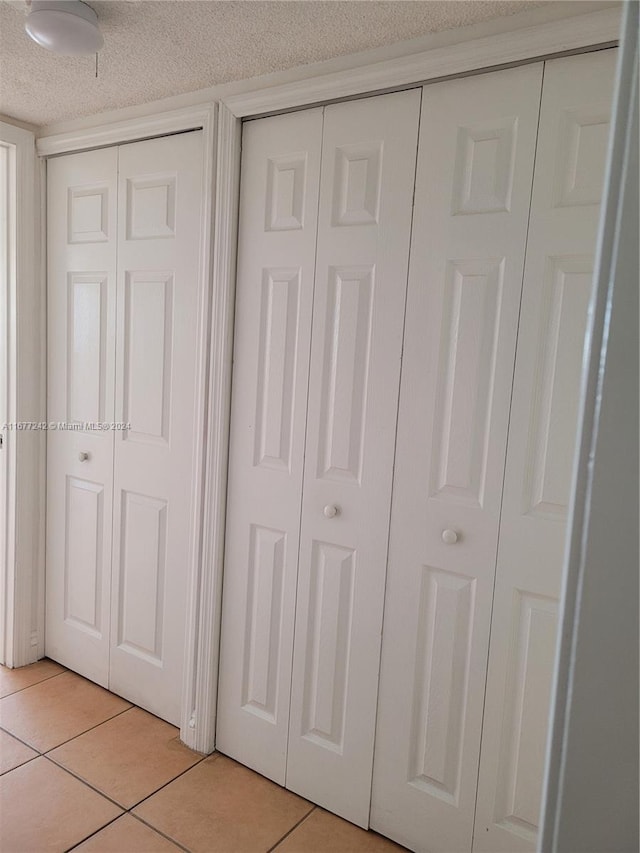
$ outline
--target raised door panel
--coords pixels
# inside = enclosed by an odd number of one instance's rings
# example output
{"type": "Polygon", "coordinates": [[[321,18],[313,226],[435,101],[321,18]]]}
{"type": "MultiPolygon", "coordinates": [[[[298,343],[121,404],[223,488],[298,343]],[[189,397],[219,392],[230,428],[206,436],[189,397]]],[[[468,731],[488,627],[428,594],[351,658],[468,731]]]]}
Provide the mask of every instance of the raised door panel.
{"type": "Polygon", "coordinates": [[[129,426],[123,437],[125,441],[160,444],[166,446],[170,445],[171,382],[172,381],[174,273],[158,271],[134,271],[126,273],[124,299],[124,327],[122,331],[123,348],[122,405],[123,419],[129,426]]]}
{"type": "Polygon", "coordinates": [[[107,149],[53,159],[48,165],[48,353],[47,514],[46,654],[106,687],[108,679],[112,496],[112,462],[114,430],[102,427],[114,421],[115,309],[117,186],[117,150],[107,149]]]}
{"type": "Polygon", "coordinates": [[[67,625],[72,626],[94,638],[102,639],[104,630],[102,601],[103,573],[110,568],[104,565],[102,544],[104,536],[104,486],[68,475],[66,486],[65,517],[65,538],[66,542],[64,568],[64,620],[67,625]]]}
{"type": "Polygon", "coordinates": [[[216,748],[284,785],[287,744],[305,431],[323,111],[313,110],[245,123],[243,135],[236,309],[220,671],[216,748]]]}
{"type": "Polygon", "coordinates": [[[419,89],[330,107],[325,110],[305,465],[286,784],[289,788],[362,826],[368,825],[376,701],[397,406],[420,97],[419,89]]]}
{"type": "Polygon", "coordinates": [[[121,500],[119,571],[119,595],[117,603],[118,648],[156,666],[163,664],[165,593],[167,527],[167,501],[125,491],[121,500]]]}
{"type": "Polygon", "coordinates": [[[110,689],[175,724],[180,722],[185,639],[187,580],[190,565],[197,559],[195,508],[200,484],[196,452],[202,420],[202,379],[197,348],[202,323],[203,279],[201,264],[204,151],[201,132],[193,132],[119,147],[118,345],[115,392],[116,417],[128,427],[116,434],[114,464],[114,537],[112,579],[110,689]]]}
{"type": "Polygon", "coordinates": [[[584,344],[605,159],[616,50],[546,62],[509,433],[480,765],[474,850],[490,853],[535,850],[538,830],[550,696],[553,673],[566,522],[570,500],[584,344]]]}
{"type": "Polygon", "coordinates": [[[471,845],[505,451],[543,66],[538,64],[424,87],[399,411],[371,813],[371,827],[417,851],[468,851],[471,845]]]}

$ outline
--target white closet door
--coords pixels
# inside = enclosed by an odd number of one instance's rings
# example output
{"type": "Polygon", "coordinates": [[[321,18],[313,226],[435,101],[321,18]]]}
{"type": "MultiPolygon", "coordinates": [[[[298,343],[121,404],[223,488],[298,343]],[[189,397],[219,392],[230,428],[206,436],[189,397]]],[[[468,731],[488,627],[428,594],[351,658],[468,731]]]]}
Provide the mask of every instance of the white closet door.
{"type": "Polygon", "coordinates": [[[46,654],[105,687],[108,683],[110,584],[111,558],[113,432],[86,428],[86,424],[114,421],[115,312],[117,219],[117,149],[113,148],[51,159],[48,164],[48,421],[70,424],[72,430],[49,430],[47,436],[47,529],[46,654]]]}
{"type": "Polygon", "coordinates": [[[196,132],[126,145],[119,148],[118,329],[115,420],[130,423],[130,430],[115,434],[113,579],[112,584],[110,689],[173,723],[179,725],[185,644],[187,570],[197,553],[194,503],[202,472],[195,469],[194,451],[197,432],[203,427],[195,399],[202,379],[198,371],[197,344],[201,310],[201,241],[203,161],[202,133],[196,132]]]}
{"type": "Polygon", "coordinates": [[[310,343],[323,113],[322,108],[244,123],[243,138],[233,381],[219,691],[216,748],[284,785],[287,744],[310,343]]]}
{"type": "Polygon", "coordinates": [[[520,328],[518,343],[500,535],[479,782],[474,850],[492,853],[535,850],[538,827],[553,669],[567,510],[570,497],[584,341],[600,203],[604,175],[616,51],[610,50],[546,62],[520,328]]]}
{"type": "Polygon", "coordinates": [[[322,170],[300,550],[287,778],[287,787],[364,827],[368,825],[380,647],[400,366],[420,99],[419,89],[325,108],[322,170]]]}
{"type": "Polygon", "coordinates": [[[424,87],[401,390],[371,816],[372,827],[417,851],[468,851],[471,846],[505,450],[543,64],[519,68],[424,87]]]}

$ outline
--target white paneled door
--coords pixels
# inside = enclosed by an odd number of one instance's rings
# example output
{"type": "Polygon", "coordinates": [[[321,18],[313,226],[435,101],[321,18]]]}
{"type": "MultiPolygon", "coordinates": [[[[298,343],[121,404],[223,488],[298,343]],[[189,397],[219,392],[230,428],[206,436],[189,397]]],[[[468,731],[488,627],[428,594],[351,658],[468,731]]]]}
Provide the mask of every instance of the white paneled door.
{"type": "Polygon", "coordinates": [[[397,406],[420,94],[418,90],[248,123],[244,128],[228,508],[217,748],[361,825],[368,823],[378,669],[397,406]]]}
{"type": "Polygon", "coordinates": [[[117,149],[113,148],[52,159],[48,164],[48,381],[47,410],[50,426],[67,425],[71,428],[49,429],[47,436],[47,520],[46,655],[67,665],[101,685],[108,686],[109,655],[114,431],[87,428],[87,424],[114,421],[114,406],[117,225],[117,149]]]}
{"type": "Polygon", "coordinates": [[[217,748],[283,785],[285,781],[303,465],[323,117],[322,108],[245,123],[243,137],[233,379],[219,693],[216,742],[217,748]]]}
{"type": "Polygon", "coordinates": [[[111,624],[110,689],[175,724],[179,724],[185,649],[184,641],[188,568],[197,557],[196,497],[200,473],[195,467],[194,453],[201,424],[196,405],[198,397],[198,329],[201,292],[200,260],[203,146],[201,133],[188,133],[120,147],[119,151],[117,302],[118,343],[115,388],[115,420],[127,423],[128,430],[116,432],[114,466],[114,520],[111,624]]]}
{"type": "Polygon", "coordinates": [[[535,850],[541,800],[549,707],[552,683],[566,522],[571,490],[583,351],[607,148],[616,50],[546,62],[522,304],[522,319],[519,331],[500,534],[473,850],[500,853],[535,850]]]}
{"type": "Polygon", "coordinates": [[[362,826],[368,825],[394,453],[420,99],[419,90],[325,108],[305,465],[300,544],[287,778],[288,787],[362,826]]]}
{"type": "Polygon", "coordinates": [[[200,418],[197,408],[199,387],[198,348],[201,297],[202,133],[192,132],[53,160],[49,165],[49,420],[67,422],[76,429],[49,431],[48,454],[47,588],[46,654],[175,724],[180,722],[188,568],[196,557],[196,504],[199,479],[195,457],[200,418]],[[104,424],[105,428],[87,428],[87,423],[104,424]]]}
{"type": "Polygon", "coordinates": [[[370,825],[414,850],[447,852],[471,850],[492,600],[508,422],[543,66],[535,65],[424,87],[399,418],[370,825]]]}

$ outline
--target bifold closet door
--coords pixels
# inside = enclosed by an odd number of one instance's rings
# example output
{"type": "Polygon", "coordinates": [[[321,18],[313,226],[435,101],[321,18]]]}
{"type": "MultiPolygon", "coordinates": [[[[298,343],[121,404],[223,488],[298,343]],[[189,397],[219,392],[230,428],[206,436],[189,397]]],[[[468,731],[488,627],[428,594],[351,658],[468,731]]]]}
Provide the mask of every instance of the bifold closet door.
{"type": "Polygon", "coordinates": [[[383,597],[420,94],[417,90],[251,122],[244,127],[230,459],[217,744],[218,748],[281,783],[364,826],[368,819],[383,597]]]}
{"type": "Polygon", "coordinates": [[[49,429],[47,436],[47,519],[46,654],[103,686],[108,686],[112,519],[113,431],[86,428],[88,424],[114,421],[117,212],[117,147],[51,159],[48,163],[47,219],[48,223],[48,363],[47,420],[71,429],[49,429]]]}
{"type": "Polygon", "coordinates": [[[287,787],[362,826],[368,826],[394,454],[420,100],[420,90],[414,90],[325,108],[312,341],[287,773],[287,787]]]}
{"type": "Polygon", "coordinates": [[[497,568],[473,851],[512,853],[536,850],[552,685],[567,515],[571,490],[584,343],[606,157],[616,56],[615,49],[546,62],[515,374],[497,568]]]}
{"type": "Polygon", "coordinates": [[[285,779],[303,466],[323,115],[322,108],[248,122],[243,126],[233,375],[219,689],[216,748],[284,786],[285,779]]]}
{"type": "Polygon", "coordinates": [[[542,63],[424,87],[402,373],[372,797],[371,827],[415,850],[448,853],[471,849],[504,465],[542,77],[542,63]]]}
{"type": "Polygon", "coordinates": [[[185,650],[186,601],[188,569],[197,556],[195,505],[200,475],[195,458],[197,435],[202,429],[202,415],[196,404],[202,380],[198,365],[198,329],[201,312],[201,274],[203,139],[200,131],[120,146],[119,157],[117,307],[118,338],[115,389],[115,418],[130,427],[115,434],[114,474],[113,563],[111,619],[110,689],[178,726],[180,722],[185,650]]]}
{"type": "Polygon", "coordinates": [[[194,451],[203,416],[196,404],[202,378],[198,364],[198,326],[200,322],[203,152],[202,133],[193,132],[55,159],[49,162],[48,420],[69,422],[74,430],[48,432],[47,566],[46,654],[174,724],[180,723],[185,644],[187,568],[197,555],[195,503],[199,480],[194,451]],[[87,422],[128,424],[128,429],[82,429],[87,422]]]}

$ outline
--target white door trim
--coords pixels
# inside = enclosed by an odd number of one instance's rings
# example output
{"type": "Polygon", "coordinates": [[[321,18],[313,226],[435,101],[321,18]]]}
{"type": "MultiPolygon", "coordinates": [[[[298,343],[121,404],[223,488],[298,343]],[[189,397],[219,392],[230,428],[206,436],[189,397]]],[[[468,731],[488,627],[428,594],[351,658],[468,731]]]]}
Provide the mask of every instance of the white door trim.
{"type": "Polygon", "coordinates": [[[604,10],[560,21],[551,21],[514,31],[495,34],[436,47],[413,55],[383,61],[347,72],[334,72],[315,78],[226,97],[223,102],[238,117],[246,117],[296,108],[327,101],[391,90],[507,65],[540,59],[549,55],[577,51],[598,46],[611,46],[617,39],[620,23],[619,10],[604,10]]]}
{"type": "Polygon", "coordinates": [[[217,156],[213,221],[213,241],[210,254],[212,266],[211,319],[206,437],[207,452],[204,470],[204,496],[200,584],[191,595],[189,621],[194,625],[192,660],[185,665],[185,676],[191,673],[193,720],[189,721],[191,737],[182,736],[186,743],[201,752],[212,752],[215,746],[215,734],[222,593],[222,576],[226,511],[227,466],[230,411],[237,233],[240,165],[241,124],[222,103],[218,110],[217,156]]]}
{"type": "MultiPolygon", "coordinates": [[[[8,423],[39,422],[43,416],[39,349],[44,336],[37,331],[41,318],[41,294],[36,236],[39,225],[37,198],[35,141],[33,132],[0,121],[0,140],[9,150],[8,175],[11,193],[7,226],[6,291],[6,362],[7,366],[6,415],[8,423]]],[[[5,525],[6,551],[0,565],[0,619],[3,629],[1,662],[10,667],[22,666],[38,659],[43,653],[42,601],[43,597],[43,546],[44,518],[41,514],[41,494],[44,488],[44,432],[39,430],[14,430],[2,430],[5,446],[1,452],[6,454],[5,513],[0,522],[5,525]]]]}
{"type": "Polygon", "coordinates": [[[202,368],[208,357],[207,395],[200,403],[203,417],[206,410],[205,445],[198,448],[203,465],[203,480],[195,486],[203,490],[202,517],[195,540],[196,547],[189,576],[189,601],[181,737],[190,747],[206,753],[214,750],[226,489],[237,220],[242,118],[305,107],[317,103],[417,85],[425,82],[528,61],[560,53],[581,51],[617,44],[620,18],[619,7],[543,21],[515,29],[503,21],[494,33],[487,36],[487,24],[463,28],[459,33],[436,34],[431,40],[432,47],[363,65],[361,59],[353,57],[353,67],[345,67],[344,57],[311,67],[315,76],[262,87],[254,81],[211,89],[188,96],[200,103],[146,115],[144,106],[136,116],[95,126],[81,124],[77,129],[38,138],[37,153],[45,157],[198,128],[204,131],[207,162],[204,235],[214,237],[203,241],[203,269],[212,289],[206,295],[202,316],[212,320],[203,324],[201,344],[202,368]],[[219,106],[217,137],[214,133],[216,101],[219,106]]]}

